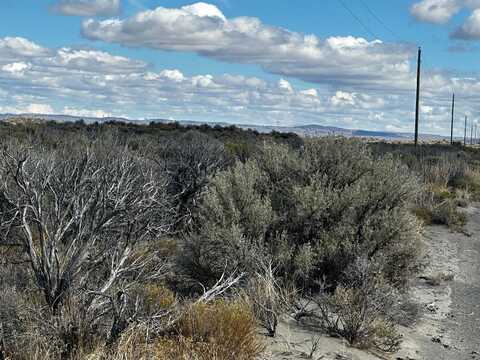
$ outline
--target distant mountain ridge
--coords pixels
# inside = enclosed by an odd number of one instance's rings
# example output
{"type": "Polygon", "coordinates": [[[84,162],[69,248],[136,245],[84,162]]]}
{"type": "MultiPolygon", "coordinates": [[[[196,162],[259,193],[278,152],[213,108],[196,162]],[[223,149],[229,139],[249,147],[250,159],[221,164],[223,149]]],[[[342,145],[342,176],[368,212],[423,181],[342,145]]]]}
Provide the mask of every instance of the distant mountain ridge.
{"type": "MultiPolygon", "coordinates": [[[[223,122],[210,122],[179,120],[174,121],[182,125],[199,125],[220,126],[224,127],[234,125],[243,129],[251,129],[262,133],[266,133],[274,131],[286,133],[288,132],[295,133],[303,137],[317,137],[331,135],[336,135],[348,137],[354,137],[369,138],[402,141],[410,141],[413,137],[413,133],[378,131],[363,130],[361,129],[347,129],[338,127],[313,124],[309,125],[289,126],[251,125],[239,124],[235,124],[223,122]]],[[[154,119],[136,120],[119,117],[105,117],[101,118],[66,115],[34,114],[27,114],[0,114],[0,121],[6,121],[17,122],[21,119],[26,120],[67,122],[73,122],[82,120],[86,123],[104,122],[113,121],[140,124],[146,125],[152,122],[159,123],[170,123],[174,120],[163,119],[154,119]]],[[[420,140],[444,140],[448,138],[440,135],[428,134],[419,134],[420,140]]]]}

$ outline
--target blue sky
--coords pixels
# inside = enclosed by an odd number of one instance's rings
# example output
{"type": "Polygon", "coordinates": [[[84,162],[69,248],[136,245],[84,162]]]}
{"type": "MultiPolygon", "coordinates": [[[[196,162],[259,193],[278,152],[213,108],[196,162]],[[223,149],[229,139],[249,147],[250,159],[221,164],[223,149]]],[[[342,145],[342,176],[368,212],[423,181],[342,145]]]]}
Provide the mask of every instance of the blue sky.
{"type": "Polygon", "coordinates": [[[466,114],[475,121],[479,114],[476,104],[479,100],[478,51],[480,36],[480,0],[296,0],[215,0],[199,3],[192,1],[165,0],[2,0],[0,4],[0,112],[22,113],[27,112],[60,113],[84,116],[123,116],[133,118],[164,118],[288,125],[312,123],[378,130],[411,131],[414,97],[414,76],[416,47],[422,45],[424,56],[422,111],[422,131],[432,133],[448,132],[448,108],[452,91],[457,93],[459,119],[466,114]]]}

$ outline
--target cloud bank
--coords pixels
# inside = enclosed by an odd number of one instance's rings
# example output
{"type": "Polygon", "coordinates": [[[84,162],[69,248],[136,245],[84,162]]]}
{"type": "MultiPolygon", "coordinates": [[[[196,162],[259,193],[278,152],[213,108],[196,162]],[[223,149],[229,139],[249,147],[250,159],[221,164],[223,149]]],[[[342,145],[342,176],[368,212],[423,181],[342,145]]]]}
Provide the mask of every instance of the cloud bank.
{"type": "Polygon", "coordinates": [[[54,11],[64,15],[77,16],[109,16],[118,14],[120,10],[120,0],[59,0],[52,8],[54,11]]]}
{"type": "MultiPolygon", "coordinates": [[[[188,76],[178,69],[153,69],[147,64],[141,61],[92,49],[61,48],[57,49],[46,48],[26,38],[0,38],[0,113],[12,112],[60,113],[81,116],[123,116],[133,118],[167,118],[208,121],[225,121],[234,123],[275,125],[312,124],[334,125],[352,128],[367,128],[372,130],[411,131],[414,101],[414,87],[402,91],[402,85],[395,91],[352,89],[339,83],[335,86],[316,85],[308,87],[296,85],[284,77],[272,82],[260,78],[229,74],[214,75],[200,74],[188,76]]],[[[450,97],[453,89],[471,105],[480,102],[480,80],[476,77],[461,77],[453,78],[446,73],[424,73],[422,100],[422,132],[448,133],[450,97]]],[[[459,100],[458,113],[478,114],[475,108],[468,107],[459,100]]],[[[395,85],[390,83],[389,90],[395,85]]]]}
{"type": "Polygon", "coordinates": [[[318,84],[330,84],[360,87],[368,89],[383,87],[394,82],[398,85],[402,82],[406,82],[410,72],[409,61],[416,49],[409,44],[387,44],[378,40],[370,41],[350,36],[322,38],[264,24],[259,19],[251,17],[240,17],[229,19],[214,5],[201,2],[179,8],[170,8],[158,7],[153,10],[142,11],[127,19],[85,20],[82,26],[82,35],[91,40],[99,40],[131,47],[139,47],[173,51],[191,52],[220,61],[260,65],[267,72],[283,76],[287,76],[318,84]]]}

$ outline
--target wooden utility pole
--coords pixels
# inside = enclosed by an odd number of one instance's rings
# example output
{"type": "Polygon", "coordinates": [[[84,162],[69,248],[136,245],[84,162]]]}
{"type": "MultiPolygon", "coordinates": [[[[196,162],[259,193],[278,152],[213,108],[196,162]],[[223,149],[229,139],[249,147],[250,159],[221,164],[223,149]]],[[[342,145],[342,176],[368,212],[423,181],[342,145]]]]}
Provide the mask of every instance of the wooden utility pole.
{"type": "Polygon", "coordinates": [[[454,122],[454,118],[455,100],[455,94],[453,93],[452,101],[451,118],[451,145],[453,145],[453,136],[454,122]]]}
{"type": "Polygon", "coordinates": [[[418,143],[418,136],[419,118],[420,96],[420,85],[421,63],[421,47],[419,47],[418,50],[417,71],[417,81],[416,96],[416,100],[415,121],[415,134],[414,143],[416,147],[418,143]]]}
{"type": "Polygon", "coordinates": [[[470,145],[473,145],[473,129],[474,125],[472,121],[471,123],[471,127],[470,138],[470,145]]]}
{"type": "Polygon", "coordinates": [[[465,121],[464,136],[464,146],[466,146],[467,132],[467,115],[465,115],[465,121]]]}

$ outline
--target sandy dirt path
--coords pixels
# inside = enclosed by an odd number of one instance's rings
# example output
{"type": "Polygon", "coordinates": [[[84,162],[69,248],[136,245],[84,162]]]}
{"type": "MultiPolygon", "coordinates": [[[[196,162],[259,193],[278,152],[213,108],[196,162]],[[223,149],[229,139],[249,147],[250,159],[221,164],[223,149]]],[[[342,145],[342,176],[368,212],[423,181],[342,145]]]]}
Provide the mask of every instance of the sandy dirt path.
{"type": "Polygon", "coordinates": [[[413,296],[421,304],[424,314],[413,329],[405,329],[406,339],[403,350],[398,354],[401,359],[449,360],[480,359],[480,208],[478,204],[467,209],[468,221],[464,233],[453,232],[445,227],[434,226],[426,228],[425,239],[428,265],[423,275],[427,277],[434,277],[440,274],[453,275],[453,280],[443,282],[439,285],[432,285],[420,278],[413,290],[413,296]]]}

